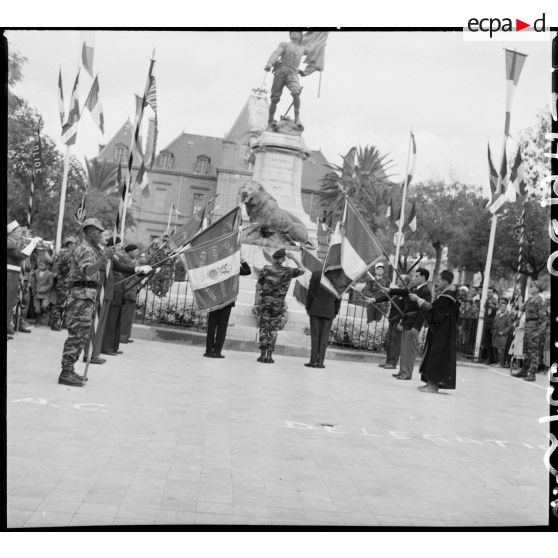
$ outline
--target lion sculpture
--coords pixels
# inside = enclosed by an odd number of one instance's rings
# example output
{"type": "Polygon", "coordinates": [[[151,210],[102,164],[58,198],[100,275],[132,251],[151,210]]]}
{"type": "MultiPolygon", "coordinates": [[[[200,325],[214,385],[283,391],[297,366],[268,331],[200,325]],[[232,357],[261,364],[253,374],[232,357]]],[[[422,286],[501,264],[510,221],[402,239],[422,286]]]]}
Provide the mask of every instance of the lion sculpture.
{"type": "Polygon", "coordinates": [[[300,219],[284,209],[280,208],[275,198],[264,189],[262,185],[255,181],[249,181],[240,189],[241,201],[245,203],[246,210],[252,225],[243,231],[243,241],[269,246],[274,246],[285,243],[292,245],[299,243],[307,249],[315,249],[314,245],[309,239],[305,225],[300,219]]]}

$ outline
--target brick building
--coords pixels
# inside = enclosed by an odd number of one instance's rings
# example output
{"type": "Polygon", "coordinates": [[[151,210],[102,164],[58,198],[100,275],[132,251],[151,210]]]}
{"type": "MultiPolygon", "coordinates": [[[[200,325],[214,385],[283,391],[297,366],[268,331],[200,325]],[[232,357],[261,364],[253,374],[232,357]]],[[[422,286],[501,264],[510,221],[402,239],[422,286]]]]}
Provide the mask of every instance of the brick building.
{"type": "MultiPolygon", "coordinates": [[[[152,168],[148,173],[148,186],[143,193],[136,190],[132,193],[133,201],[128,211],[133,213],[136,225],[133,235],[135,241],[145,246],[167,230],[170,209],[173,203],[179,213],[171,212],[171,228],[178,227],[198,209],[204,207],[209,199],[217,195],[215,217],[222,216],[239,203],[238,190],[252,175],[252,159],[250,145],[267,126],[268,101],[261,91],[254,90],[228,133],[222,138],[181,132],[173,141],[158,152],[152,168]]],[[[314,222],[321,213],[317,193],[320,189],[322,177],[327,173],[327,161],[321,151],[311,150],[310,157],[304,162],[302,181],[302,200],[304,209],[314,222]]],[[[98,159],[126,163],[133,127],[129,119],[108,143],[100,149],[98,159]]],[[[151,121],[147,141],[148,146],[153,132],[151,121]]]]}

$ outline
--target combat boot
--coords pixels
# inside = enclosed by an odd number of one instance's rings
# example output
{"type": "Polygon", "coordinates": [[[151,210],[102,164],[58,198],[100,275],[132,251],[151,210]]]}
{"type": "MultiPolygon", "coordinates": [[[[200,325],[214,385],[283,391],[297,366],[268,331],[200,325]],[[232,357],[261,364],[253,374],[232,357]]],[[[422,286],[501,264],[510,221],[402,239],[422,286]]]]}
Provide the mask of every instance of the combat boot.
{"type": "Polygon", "coordinates": [[[532,382],[536,381],[536,377],[534,372],[530,371],[525,375],[524,380],[525,381],[532,382]]]}
{"type": "Polygon", "coordinates": [[[273,363],[275,362],[272,358],[273,351],[271,350],[267,350],[267,353],[265,361],[267,363],[273,363]]]}
{"type": "Polygon", "coordinates": [[[522,366],[522,368],[517,371],[519,372],[513,373],[510,375],[517,378],[521,378],[526,376],[526,372],[524,368],[522,366]]]}
{"type": "Polygon", "coordinates": [[[266,350],[262,348],[260,356],[257,360],[258,362],[265,363],[266,361],[266,350]]]}
{"type": "Polygon", "coordinates": [[[73,371],[66,371],[62,370],[57,383],[74,387],[83,387],[84,382],[77,377],[73,371]]]}

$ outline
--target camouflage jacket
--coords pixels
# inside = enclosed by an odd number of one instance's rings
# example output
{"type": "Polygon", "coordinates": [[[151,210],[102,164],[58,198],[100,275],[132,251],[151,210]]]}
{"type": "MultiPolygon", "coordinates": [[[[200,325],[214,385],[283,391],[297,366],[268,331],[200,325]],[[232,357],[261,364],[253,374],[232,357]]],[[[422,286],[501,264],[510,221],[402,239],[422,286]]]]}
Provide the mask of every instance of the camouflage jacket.
{"type": "Polygon", "coordinates": [[[261,285],[260,297],[261,303],[283,302],[289,288],[291,280],[305,273],[297,268],[274,264],[264,266],[260,273],[257,284],[261,285]]]}

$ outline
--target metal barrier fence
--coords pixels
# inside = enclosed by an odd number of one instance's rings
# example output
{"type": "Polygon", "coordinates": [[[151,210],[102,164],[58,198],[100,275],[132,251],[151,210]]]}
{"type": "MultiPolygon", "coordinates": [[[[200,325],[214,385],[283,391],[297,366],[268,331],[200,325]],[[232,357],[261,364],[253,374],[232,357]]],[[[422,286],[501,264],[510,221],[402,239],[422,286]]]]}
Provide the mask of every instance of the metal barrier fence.
{"type": "MultiPolygon", "coordinates": [[[[207,313],[198,311],[189,288],[189,281],[187,275],[183,281],[174,281],[166,286],[158,285],[156,291],[163,294],[157,297],[153,292],[151,283],[141,289],[138,295],[135,319],[136,323],[183,329],[193,329],[199,331],[205,331],[207,327],[207,313]]],[[[342,299],[340,312],[332,324],[329,345],[373,352],[385,352],[387,348],[389,324],[388,320],[384,317],[377,321],[368,321],[367,305],[346,294],[342,299]]],[[[459,322],[457,336],[457,352],[463,358],[473,358],[478,318],[474,317],[462,317],[459,322]]],[[[427,328],[422,328],[419,338],[419,354],[423,353],[426,338],[427,328]]]]}

